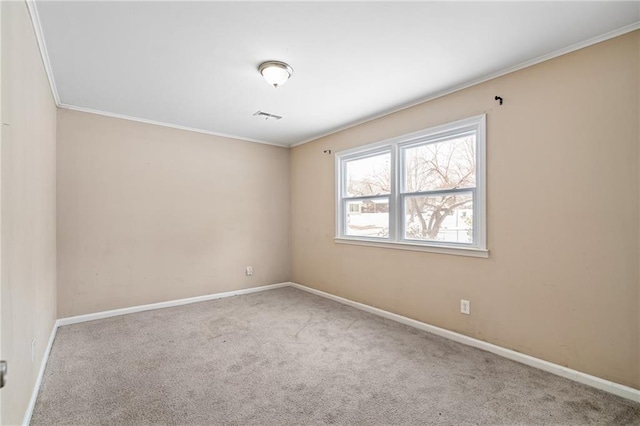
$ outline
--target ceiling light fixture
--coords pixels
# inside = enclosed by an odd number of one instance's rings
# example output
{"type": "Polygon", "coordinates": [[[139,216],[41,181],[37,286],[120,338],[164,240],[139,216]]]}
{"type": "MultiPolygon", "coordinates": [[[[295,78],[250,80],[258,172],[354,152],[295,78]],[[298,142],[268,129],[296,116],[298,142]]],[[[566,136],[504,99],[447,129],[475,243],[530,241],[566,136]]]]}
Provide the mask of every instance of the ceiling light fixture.
{"type": "Polygon", "coordinates": [[[268,61],[261,64],[258,69],[261,74],[266,81],[270,84],[277,88],[279,86],[287,82],[291,76],[293,72],[292,67],[287,64],[283,62],[277,61],[268,61]]]}

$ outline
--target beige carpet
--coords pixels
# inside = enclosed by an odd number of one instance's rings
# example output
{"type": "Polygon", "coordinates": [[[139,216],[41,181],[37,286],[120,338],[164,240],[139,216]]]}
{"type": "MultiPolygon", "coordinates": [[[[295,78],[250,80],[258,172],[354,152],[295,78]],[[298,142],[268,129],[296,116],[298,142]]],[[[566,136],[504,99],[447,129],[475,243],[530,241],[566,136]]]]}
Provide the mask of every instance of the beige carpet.
{"type": "Polygon", "coordinates": [[[450,341],[293,288],[282,289],[99,320],[60,328],[54,343],[32,419],[33,425],[143,425],[147,424],[252,425],[298,425],[319,424],[396,425],[547,424],[640,424],[640,405],[467,346],[450,341]]]}

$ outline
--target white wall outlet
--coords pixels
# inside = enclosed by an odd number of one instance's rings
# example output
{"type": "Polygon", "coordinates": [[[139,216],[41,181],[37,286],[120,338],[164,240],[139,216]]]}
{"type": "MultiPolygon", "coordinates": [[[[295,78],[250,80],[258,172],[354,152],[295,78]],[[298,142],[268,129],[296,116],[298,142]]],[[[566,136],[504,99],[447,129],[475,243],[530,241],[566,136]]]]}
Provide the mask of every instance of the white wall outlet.
{"type": "Polygon", "coordinates": [[[34,337],[31,342],[31,362],[34,362],[35,360],[36,340],[34,337]]]}
{"type": "Polygon", "coordinates": [[[462,299],[461,298],[460,305],[460,309],[461,313],[468,315],[470,315],[470,301],[462,299]]]}
{"type": "Polygon", "coordinates": [[[246,276],[252,276],[253,274],[253,267],[251,266],[247,266],[245,272],[246,276]]]}

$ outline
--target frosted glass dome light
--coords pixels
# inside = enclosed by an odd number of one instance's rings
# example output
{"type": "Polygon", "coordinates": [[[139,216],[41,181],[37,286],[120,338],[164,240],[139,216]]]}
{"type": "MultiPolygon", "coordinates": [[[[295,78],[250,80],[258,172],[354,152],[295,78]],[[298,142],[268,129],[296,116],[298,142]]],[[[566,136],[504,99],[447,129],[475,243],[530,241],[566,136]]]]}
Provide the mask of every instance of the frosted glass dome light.
{"type": "Polygon", "coordinates": [[[277,88],[279,86],[287,82],[294,70],[287,64],[283,62],[277,61],[268,61],[263,63],[259,66],[259,70],[264,79],[270,84],[277,88]]]}

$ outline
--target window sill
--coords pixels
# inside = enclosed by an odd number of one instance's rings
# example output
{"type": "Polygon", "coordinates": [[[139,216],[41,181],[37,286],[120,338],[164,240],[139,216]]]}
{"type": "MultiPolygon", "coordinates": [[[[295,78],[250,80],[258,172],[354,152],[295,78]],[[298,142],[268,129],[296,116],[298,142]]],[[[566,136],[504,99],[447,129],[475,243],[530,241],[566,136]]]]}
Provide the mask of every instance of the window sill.
{"type": "Polygon", "coordinates": [[[356,245],[394,249],[425,252],[443,254],[464,256],[482,258],[489,258],[489,251],[485,249],[472,248],[468,247],[449,246],[412,244],[399,242],[376,241],[368,240],[335,237],[333,242],[340,244],[356,245]]]}

